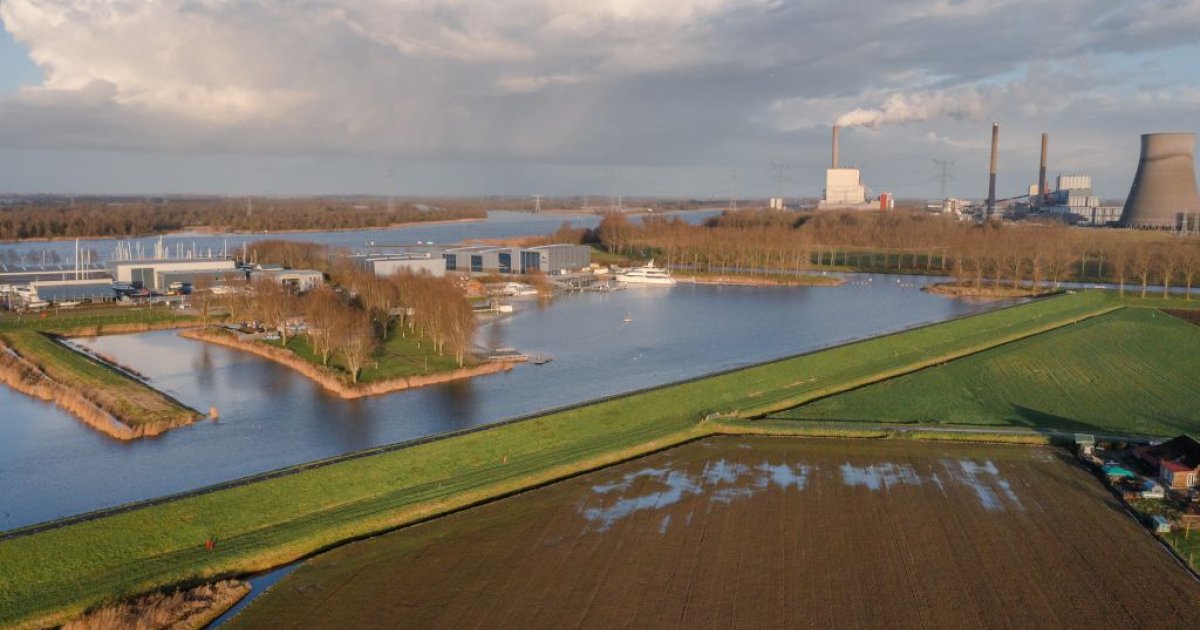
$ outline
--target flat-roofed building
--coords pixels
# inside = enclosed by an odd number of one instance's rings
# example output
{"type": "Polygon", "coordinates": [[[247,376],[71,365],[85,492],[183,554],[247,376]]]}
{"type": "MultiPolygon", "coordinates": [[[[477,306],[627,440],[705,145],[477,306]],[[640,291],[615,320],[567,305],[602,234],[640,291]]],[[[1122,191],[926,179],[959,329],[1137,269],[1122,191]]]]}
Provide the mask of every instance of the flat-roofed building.
{"type": "Polygon", "coordinates": [[[236,271],[234,260],[210,258],[195,258],[193,259],[161,259],[119,260],[109,261],[106,265],[113,281],[129,284],[137,288],[143,288],[160,292],[165,291],[172,282],[194,283],[196,276],[203,275],[218,277],[226,274],[233,275],[236,271]]]}
{"type": "Polygon", "coordinates": [[[303,292],[322,286],[324,282],[324,275],[320,271],[304,269],[284,269],[271,267],[251,270],[248,277],[252,281],[264,278],[269,278],[282,285],[290,287],[296,291],[303,292]]]}
{"type": "Polygon", "coordinates": [[[428,252],[424,253],[369,255],[355,257],[356,264],[379,277],[385,277],[405,272],[416,274],[426,274],[436,277],[444,277],[447,267],[447,259],[441,255],[428,252]]]}

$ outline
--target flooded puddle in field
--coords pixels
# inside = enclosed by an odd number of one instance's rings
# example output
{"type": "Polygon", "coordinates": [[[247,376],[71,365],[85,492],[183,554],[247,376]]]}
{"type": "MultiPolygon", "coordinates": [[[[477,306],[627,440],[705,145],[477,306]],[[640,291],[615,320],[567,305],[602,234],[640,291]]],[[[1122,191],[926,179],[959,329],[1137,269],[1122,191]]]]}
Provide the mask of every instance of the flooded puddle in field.
{"type": "MultiPolygon", "coordinates": [[[[851,488],[864,488],[871,493],[886,492],[905,486],[933,485],[945,497],[950,486],[971,494],[985,511],[1023,510],[1023,506],[996,464],[991,459],[943,458],[925,465],[925,472],[919,472],[913,464],[889,462],[858,464],[847,462],[822,470],[818,464],[801,461],[763,461],[757,464],[749,464],[719,458],[700,462],[668,461],[664,466],[645,468],[591,486],[591,494],[577,504],[577,512],[586,522],[583,528],[585,532],[606,532],[619,522],[639,512],[661,510],[675,505],[689,497],[705,499],[707,507],[747,499],[770,489],[802,492],[809,488],[811,479],[817,483],[838,483],[851,488]]],[[[658,531],[664,535],[670,530],[672,517],[669,513],[658,522],[658,531]]],[[[690,522],[692,515],[689,511],[683,525],[690,522]]]]}
{"type": "Polygon", "coordinates": [[[1114,498],[1063,452],[1031,447],[852,440],[794,440],[782,438],[715,438],[695,442],[339,548],[309,560],[230,621],[231,629],[381,627],[513,628],[708,627],[790,628],[799,620],[815,627],[877,629],[907,627],[1200,627],[1200,585],[1119,508],[1114,498]],[[1079,562],[1104,549],[1102,562],[1079,562]]]}

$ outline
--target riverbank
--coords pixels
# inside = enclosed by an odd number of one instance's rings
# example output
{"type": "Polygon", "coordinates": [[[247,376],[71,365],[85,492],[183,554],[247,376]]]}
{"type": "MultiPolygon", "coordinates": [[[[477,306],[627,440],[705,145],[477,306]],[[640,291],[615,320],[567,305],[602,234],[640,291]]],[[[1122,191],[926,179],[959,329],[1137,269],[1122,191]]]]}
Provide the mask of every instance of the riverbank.
{"type": "MultiPolygon", "coordinates": [[[[424,226],[449,225],[487,221],[487,216],[456,219],[446,219],[431,221],[414,221],[374,226],[331,228],[315,228],[253,231],[245,230],[225,230],[211,226],[197,226],[182,230],[163,233],[162,236],[176,238],[185,238],[190,236],[253,235],[273,236],[291,234],[359,232],[409,227],[417,225],[424,226]]],[[[158,233],[145,236],[158,236],[158,233]]]]}
{"type": "Polygon", "coordinates": [[[511,370],[514,365],[509,362],[488,362],[469,367],[459,368],[443,372],[356,383],[348,382],[344,376],[307,360],[288,350],[254,341],[239,341],[232,332],[207,329],[183,330],[179,336],[247,352],[287,367],[306,377],[331,393],[345,399],[353,399],[439,384],[511,370]]]}
{"type": "Polygon", "coordinates": [[[131,440],[158,435],[202,418],[202,414],[146,384],[144,380],[121,366],[108,364],[101,356],[91,356],[66,346],[60,339],[196,327],[202,324],[198,319],[158,307],[147,308],[105,306],[74,310],[34,317],[3,314],[0,318],[0,381],[20,393],[52,403],[95,430],[118,440],[131,440]]]}
{"type": "Polygon", "coordinates": [[[995,300],[1029,297],[1039,297],[1053,294],[1060,291],[1056,289],[1038,289],[1026,287],[998,286],[991,285],[975,286],[971,284],[955,283],[940,283],[927,286],[921,289],[927,293],[956,298],[969,298],[995,300]]]}
{"type": "Polygon", "coordinates": [[[89,426],[111,437],[122,440],[131,440],[160,434],[170,429],[186,425],[200,419],[203,415],[117,369],[67,347],[55,338],[36,330],[0,333],[0,380],[19,392],[54,404],[89,426]]]}
{"type": "Polygon", "coordinates": [[[101,240],[132,240],[155,237],[184,238],[192,236],[218,236],[222,235],[245,236],[270,236],[291,234],[332,233],[381,230],[421,225],[421,226],[447,225],[487,221],[487,216],[456,219],[445,219],[433,221],[415,221],[373,226],[335,228],[315,228],[253,231],[247,230],[226,230],[216,226],[190,226],[186,229],[133,235],[100,235],[49,237],[31,237],[12,240],[0,240],[0,245],[12,245],[30,243],[47,243],[68,242],[78,240],[82,242],[101,240]]]}
{"type": "Polygon", "coordinates": [[[844,283],[844,279],[832,276],[809,275],[767,274],[707,273],[700,272],[673,273],[674,278],[679,282],[699,284],[743,286],[807,286],[830,287],[839,286],[844,283]]]}
{"type": "Polygon", "coordinates": [[[222,615],[249,594],[251,588],[249,584],[238,580],[224,580],[211,584],[207,584],[187,589],[178,589],[171,593],[153,593],[129,602],[121,602],[94,609],[82,617],[63,626],[63,630],[111,630],[117,628],[139,629],[144,628],[168,628],[180,630],[200,630],[222,615]]]}
{"type": "Polygon", "coordinates": [[[141,508],[134,508],[0,540],[0,624],[33,627],[67,621],[104,598],[136,595],[177,583],[255,572],[286,564],[337,544],[429,518],[729,429],[704,417],[748,417],[759,409],[787,408],[797,401],[916,368],[963,349],[983,346],[1087,318],[1120,306],[1104,293],[1085,293],[1048,299],[584,405],[513,422],[267,478],[141,508]],[[222,542],[206,550],[204,541],[215,536],[222,542]]]}

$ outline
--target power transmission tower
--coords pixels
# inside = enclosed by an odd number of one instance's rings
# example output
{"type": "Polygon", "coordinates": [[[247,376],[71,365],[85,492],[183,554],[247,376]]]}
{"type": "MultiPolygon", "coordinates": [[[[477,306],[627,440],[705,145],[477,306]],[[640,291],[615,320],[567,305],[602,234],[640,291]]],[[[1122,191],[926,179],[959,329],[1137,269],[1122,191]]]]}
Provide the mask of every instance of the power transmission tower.
{"type": "Polygon", "coordinates": [[[394,168],[389,168],[387,172],[388,178],[388,196],[387,209],[389,213],[394,212],[394,178],[395,172],[394,168]]]}
{"type": "Polygon", "coordinates": [[[790,169],[790,165],[782,163],[772,163],[771,166],[775,173],[776,183],[776,198],[782,198],[783,196],[782,190],[786,172],[790,169]]]}
{"type": "Polygon", "coordinates": [[[543,195],[539,194],[534,195],[535,203],[534,213],[540,213],[541,209],[541,201],[543,195]]]}
{"type": "Polygon", "coordinates": [[[731,172],[730,207],[733,212],[737,212],[737,168],[732,168],[731,172]]]}
{"type": "Polygon", "coordinates": [[[940,199],[944,201],[947,197],[947,191],[948,183],[954,180],[954,176],[953,169],[955,162],[954,160],[942,160],[934,159],[933,161],[940,170],[939,174],[934,176],[940,181],[940,199]]]}

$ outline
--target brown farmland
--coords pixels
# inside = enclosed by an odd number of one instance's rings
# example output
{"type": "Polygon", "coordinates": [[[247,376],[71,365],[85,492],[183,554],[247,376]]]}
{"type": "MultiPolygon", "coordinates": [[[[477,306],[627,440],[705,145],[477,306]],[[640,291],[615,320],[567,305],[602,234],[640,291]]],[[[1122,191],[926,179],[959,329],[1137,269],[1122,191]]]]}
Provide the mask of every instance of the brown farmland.
{"type": "Polygon", "coordinates": [[[918,443],[714,437],[332,551],[313,559],[286,578],[232,622],[235,628],[441,627],[446,628],[657,627],[824,628],[1200,627],[1200,585],[1093,480],[1059,451],[1043,448],[918,443]]]}

